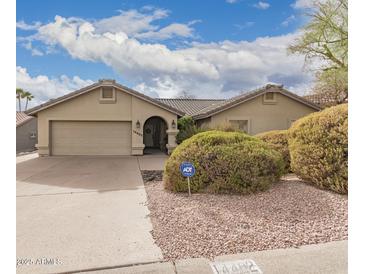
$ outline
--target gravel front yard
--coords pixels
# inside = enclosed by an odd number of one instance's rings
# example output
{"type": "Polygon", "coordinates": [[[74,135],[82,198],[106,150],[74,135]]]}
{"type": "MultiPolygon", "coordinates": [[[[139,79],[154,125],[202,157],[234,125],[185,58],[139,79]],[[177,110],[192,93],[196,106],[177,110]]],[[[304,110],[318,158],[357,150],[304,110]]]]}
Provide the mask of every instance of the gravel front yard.
{"type": "Polygon", "coordinates": [[[282,248],[347,239],[348,232],[347,227],[347,196],[319,189],[301,182],[296,179],[279,181],[269,191],[246,196],[232,195],[193,194],[191,198],[184,194],[176,194],[165,191],[162,182],[146,182],[146,188],[148,199],[148,205],[153,226],[152,234],[157,244],[162,250],[165,259],[177,259],[193,257],[205,257],[212,258],[219,255],[245,252],[259,250],[282,248]]]}

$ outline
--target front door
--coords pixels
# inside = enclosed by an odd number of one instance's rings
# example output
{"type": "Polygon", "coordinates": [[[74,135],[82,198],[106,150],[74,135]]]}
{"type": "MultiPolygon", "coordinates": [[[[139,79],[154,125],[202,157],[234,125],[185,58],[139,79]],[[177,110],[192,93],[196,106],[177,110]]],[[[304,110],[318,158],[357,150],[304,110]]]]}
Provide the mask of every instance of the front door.
{"type": "Polygon", "coordinates": [[[145,125],[144,132],[144,141],[145,147],[151,148],[154,147],[154,139],[153,141],[154,135],[154,128],[152,123],[149,123],[145,125]]]}
{"type": "Polygon", "coordinates": [[[164,152],[166,151],[167,138],[166,131],[167,127],[165,121],[163,120],[159,117],[152,117],[146,121],[144,126],[143,137],[145,148],[150,148],[157,149],[164,152]]]}

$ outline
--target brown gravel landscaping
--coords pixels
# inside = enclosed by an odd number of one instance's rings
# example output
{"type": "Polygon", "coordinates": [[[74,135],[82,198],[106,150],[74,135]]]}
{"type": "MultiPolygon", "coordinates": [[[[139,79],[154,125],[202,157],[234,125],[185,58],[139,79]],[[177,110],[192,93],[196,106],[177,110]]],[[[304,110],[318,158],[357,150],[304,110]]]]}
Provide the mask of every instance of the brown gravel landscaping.
{"type": "Polygon", "coordinates": [[[193,194],[190,198],[184,193],[175,194],[164,190],[162,182],[147,182],[146,187],[150,216],[153,226],[152,234],[157,244],[161,249],[166,260],[199,257],[211,258],[220,255],[270,249],[294,247],[311,244],[347,239],[348,232],[347,225],[347,196],[328,191],[321,190],[292,177],[281,181],[272,186],[268,191],[249,195],[231,195],[193,194]]]}

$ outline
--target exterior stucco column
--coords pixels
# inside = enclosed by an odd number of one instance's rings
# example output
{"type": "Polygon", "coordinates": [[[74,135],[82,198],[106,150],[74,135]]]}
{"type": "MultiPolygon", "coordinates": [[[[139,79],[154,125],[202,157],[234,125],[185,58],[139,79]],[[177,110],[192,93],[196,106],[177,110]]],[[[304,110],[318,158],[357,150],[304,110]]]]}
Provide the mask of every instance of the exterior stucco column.
{"type": "Polygon", "coordinates": [[[179,131],[180,130],[174,129],[170,129],[166,131],[166,132],[168,136],[168,143],[166,145],[167,150],[169,155],[171,154],[174,149],[175,149],[177,145],[176,140],[176,136],[179,131]]]}
{"type": "Polygon", "coordinates": [[[142,124],[137,118],[136,120],[132,120],[132,155],[143,155],[143,151],[145,146],[143,143],[143,127],[144,121],[142,121],[142,124]],[[137,125],[137,120],[139,123],[139,128],[137,128],[136,123],[137,125]]]}

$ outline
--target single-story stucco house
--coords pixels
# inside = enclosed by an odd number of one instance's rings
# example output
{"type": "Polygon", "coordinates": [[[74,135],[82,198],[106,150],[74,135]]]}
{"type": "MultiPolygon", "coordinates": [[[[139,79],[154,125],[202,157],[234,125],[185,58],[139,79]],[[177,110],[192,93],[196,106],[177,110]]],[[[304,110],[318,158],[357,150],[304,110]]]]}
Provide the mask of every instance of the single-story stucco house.
{"type": "Polygon", "coordinates": [[[28,152],[36,150],[35,144],[36,145],[37,143],[37,119],[34,117],[26,115],[24,112],[17,111],[16,114],[16,153],[24,152],[28,152]]]}
{"type": "Polygon", "coordinates": [[[226,100],[196,99],[154,99],[117,83],[113,80],[99,80],[98,82],[86,87],[40,105],[27,111],[27,114],[38,117],[38,149],[40,155],[142,155],[150,150],[155,149],[169,153],[176,147],[177,119],[185,115],[191,115],[199,126],[203,125],[213,127],[225,122],[233,123],[250,134],[254,134],[275,129],[287,129],[293,121],[310,113],[320,110],[319,106],[276,85],[267,85],[260,89],[226,100]]]}

